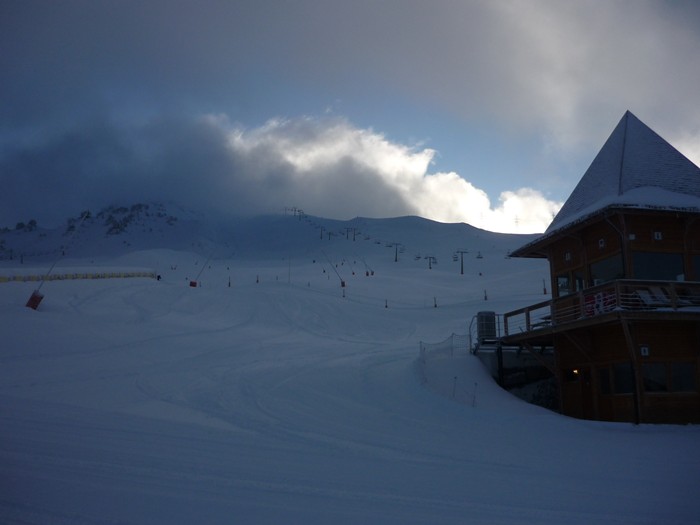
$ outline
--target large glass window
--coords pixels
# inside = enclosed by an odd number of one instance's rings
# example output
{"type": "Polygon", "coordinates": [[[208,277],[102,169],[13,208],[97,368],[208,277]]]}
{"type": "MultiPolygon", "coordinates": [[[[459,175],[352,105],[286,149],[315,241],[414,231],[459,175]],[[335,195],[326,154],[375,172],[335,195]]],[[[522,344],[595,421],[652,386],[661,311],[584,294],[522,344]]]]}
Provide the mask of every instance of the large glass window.
{"type": "Polygon", "coordinates": [[[573,274],[574,287],[574,291],[580,291],[584,289],[585,287],[585,280],[584,275],[582,271],[574,271],[573,274]]]}
{"type": "Polygon", "coordinates": [[[648,392],[664,392],[668,391],[667,376],[667,370],[666,363],[646,363],[642,365],[642,371],[644,387],[644,390],[648,392]]]}
{"type": "Polygon", "coordinates": [[[695,392],[697,388],[696,385],[696,368],[694,363],[690,362],[675,362],[671,364],[672,382],[672,390],[679,392],[695,392]]]}
{"type": "Polygon", "coordinates": [[[632,393],[634,389],[634,378],[632,366],[630,362],[623,363],[618,363],[613,366],[613,374],[614,390],[616,394],[625,394],[632,393]]]}
{"type": "Polygon", "coordinates": [[[634,278],[638,279],[655,280],[684,280],[683,259],[681,254],[675,253],[633,252],[632,259],[633,257],[634,278]]]}
{"type": "Polygon", "coordinates": [[[619,254],[596,262],[590,265],[591,278],[594,285],[600,284],[614,280],[624,278],[624,271],[621,254],[620,256],[619,254]]]}

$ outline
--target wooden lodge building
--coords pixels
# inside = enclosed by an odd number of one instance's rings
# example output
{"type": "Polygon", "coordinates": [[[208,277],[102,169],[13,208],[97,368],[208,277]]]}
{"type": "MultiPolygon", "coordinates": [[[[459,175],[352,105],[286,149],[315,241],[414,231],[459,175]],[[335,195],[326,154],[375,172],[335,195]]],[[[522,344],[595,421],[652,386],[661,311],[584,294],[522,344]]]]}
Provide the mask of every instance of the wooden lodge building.
{"type": "Polygon", "coordinates": [[[504,314],[503,344],[519,346],[537,354],[539,348],[554,347],[554,365],[548,364],[558,381],[560,412],[573,417],[598,420],[661,423],[700,423],[700,169],[628,111],[623,117],[545,233],[511,254],[515,257],[547,258],[550,264],[552,300],[504,314]]]}

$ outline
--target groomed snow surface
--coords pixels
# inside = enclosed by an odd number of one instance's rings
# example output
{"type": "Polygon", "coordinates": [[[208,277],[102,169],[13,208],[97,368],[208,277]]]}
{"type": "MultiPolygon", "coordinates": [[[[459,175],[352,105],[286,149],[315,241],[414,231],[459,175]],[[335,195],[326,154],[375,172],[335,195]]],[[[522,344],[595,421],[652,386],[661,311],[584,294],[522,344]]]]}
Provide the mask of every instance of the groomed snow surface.
{"type": "MultiPolygon", "coordinates": [[[[439,342],[454,332],[466,335],[470,319],[480,310],[504,311],[544,300],[541,280],[547,276],[547,263],[504,257],[525,240],[468,232],[457,242],[448,225],[430,224],[430,231],[417,232],[413,221],[391,223],[390,242],[405,239],[403,252],[372,239],[337,236],[323,241],[317,230],[291,219],[283,239],[305,236],[299,251],[247,251],[242,243],[233,252],[211,257],[182,250],[146,250],[96,259],[63,259],[57,267],[154,268],[163,278],[50,281],[41,288],[45,296],[37,312],[23,306],[38,283],[0,282],[0,522],[10,524],[189,524],[194,523],[267,524],[565,524],[700,524],[700,428],[693,426],[611,424],[571,419],[524,402],[497,387],[477,358],[462,351],[429,353],[424,363],[419,357],[419,341],[439,342]],[[463,276],[450,251],[469,247],[463,276]],[[430,252],[441,255],[431,271],[424,256],[430,252]],[[198,273],[201,287],[188,286],[198,273]]],[[[0,275],[28,272],[15,261],[0,266],[0,275]]],[[[388,224],[378,221],[371,227],[378,232],[388,224]]]]}

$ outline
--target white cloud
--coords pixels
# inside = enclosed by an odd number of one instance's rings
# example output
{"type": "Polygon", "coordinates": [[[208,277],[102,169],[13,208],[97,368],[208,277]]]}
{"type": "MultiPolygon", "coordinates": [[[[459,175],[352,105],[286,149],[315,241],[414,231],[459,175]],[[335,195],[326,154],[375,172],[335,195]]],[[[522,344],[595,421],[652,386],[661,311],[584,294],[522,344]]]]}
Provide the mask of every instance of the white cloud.
{"type": "Polygon", "coordinates": [[[429,168],[436,152],[427,148],[421,149],[395,143],[371,129],[360,129],[339,118],[274,119],[257,128],[247,130],[230,125],[219,117],[210,117],[207,122],[224,128],[232,153],[246,170],[245,177],[259,184],[258,196],[275,209],[294,204],[310,213],[345,220],[355,216],[383,217],[413,214],[442,222],[465,222],[491,231],[528,233],[544,231],[561,205],[548,199],[538,191],[525,187],[501,193],[498,206],[493,207],[487,194],[456,173],[430,173],[429,168]]]}
{"type": "MultiPolygon", "coordinates": [[[[36,9],[31,2],[18,2],[0,33],[3,103],[0,107],[0,180],[7,180],[0,220],[36,206],[58,215],[55,191],[79,179],[104,199],[121,197],[130,191],[123,181],[132,174],[136,192],[150,184],[158,195],[167,192],[250,212],[255,205],[271,211],[292,201],[313,203],[315,213],[386,215],[410,213],[512,229],[514,203],[526,201],[521,186],[545,187],[559,198],[571,189],[627,109],[699,164],[697,95],[700,77],[700,3],[694,0],[563,1],[558,0],[435,2],[400,0],[347,2],[308,0],[289,2],[254,0],[200,4],[154,0],[149,2],[90,3],[90,24],[84,24],[85,6],[80,2],[63,3],[60,9],[36,9]],[[224,110],[244,122],[260,122],[272,115],[322,111],[380,125],[389,133],[435,137],[451,128],[467,136],[501,134],[506,158],[529,146],[519,170],[500,174],[497,186],[478,172],[456,165],[439,168],[448,173],[430,173],[433,150],[393,143],[370,129],[355,129],[340,120],[274,120],[256,129],[236,129],[222,116],[211,117],[201,129],[190,126],[192,113],[224,110]],[[222,148],[214,139],[231,140],[238,133],[237,143],[222,148]],[[492,204],[481,188],[494,192],[492,204]],[[36,196],[35,187],[52,189],[36,196]],[[504,187],[513,190],[495,198],[504,187]]],[[[62,194],[61,202],[88,205],[87,191],[62,194]]],[[[529,214],[519,211],[518,229],[530,223],[529,214]]],[[[541,195],[538,209],[548,209],[548,199],[541,195]]],[[[489,151],[475,161],[489,162],[489,151]]]]}
{"type": "Polygon", "coordinates": [[[513,231],[518,233],[543,232],[564,203],[549,200],[539,191],[529,188],[522,188],[515,191],[506,191],[500,194],[500,206],[493,211],[493,222],[498,225],[497,231],[513,231]]]}
{"type": "Polygon", "coordinates": [[[697,105],[690,103],[700,75],[700,56],[696,51],[700,42],[697,6],[664,3],[646,0],[634,2],[553,2],[549,0],[537,0],[530,2],[491,2],[487,5],[499,15],[500,23],[494,27],[503,38],[503,59],[509,84],[517,87],[517,93],[503,105],[512,119],[520,118],[521,125],[541,127],[548,144],[558,147],[565,153],[595,147],[626,110],[630,110],[644,121],[670,130],[687,129],[700,115],[697,105]]]}
{"type": "Polygon", "coordinates": [[[109,204],[127,205],[146,200],[170,200],[199,209],[209,209],[248,215],[281,212],[286,206],[297,206],[314,215],[344,220],[359,216],[379,218],[415,215],[442,222],[465,222],[484,229],[503,232],[544,232],[559,206],[534,190],[519,187],[501,194],[498,203],[493,206],[487,193],[456,172],[429,172],[437,151],[422,146],[400,144],[371,129],[359,128],[340,117],[273,119],[258,127],[247,129],[231,124],[225,114],[194,118],[158,118],[132,125],[101,121],[59,134],[35,146],[21,144],[0,158],[0,180],[8,190],[5,200],[15,206],[0,209],[0,217],[10,223],[30,213],[42,223],[61,221],[79,209],[100,207],[109,204]],[[49,187],[52,191],[35,193],[36,187],[49,187]]]}

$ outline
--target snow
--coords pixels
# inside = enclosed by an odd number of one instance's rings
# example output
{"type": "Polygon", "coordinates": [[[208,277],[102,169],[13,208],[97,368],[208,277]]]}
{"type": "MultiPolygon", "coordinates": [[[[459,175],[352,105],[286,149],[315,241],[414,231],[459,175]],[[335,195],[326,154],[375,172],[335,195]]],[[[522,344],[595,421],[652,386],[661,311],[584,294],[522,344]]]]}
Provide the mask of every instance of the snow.
{"type": "MultiPolygon", "coordinates": [[[[545,261],[504,257],[531,237],[495,235],[465,226],[433,223],[415,218],[310,222],[289,216],[248,221],[228,236],[206,239],[191,250],[167,247],[167,228],[157,249],[142,249],[151,234],[142,230],[102,242],[94,224],[84,235],[91,242],[76,247],[77,259],[68,254],[56,267],[152,269],[163,277],[160,281],[145,278],[47,281],[42,288],[45,297],[37,311],[23,307],[37,282],[0,282],[0,523],[168,523],[396,523],[542,523],[699,523],[700,511],[697,488],[700,477],[700,428],[695,426],[635,425],[574,420],[526,403],[498,387],[477,358],[463,351],[434,351],[421,358],[419,341],[440,342],[454,333],[465,334],[471,318],[480,310],[504,311],[539,302],[548,270],[545,261]],[[466,248],[464,276],[451,252],[466,248]],[[346,227],[362,229],[362,237],[343,236],[346,227]],[[336,235],[321,240],[319,224],[336,235]],[[430,271],[425,256],[431,254],[439,260],[430,271]],[[137,251],[116,250],[126,239],[137,251]],[[188,286],[199,273],[200,288],[188,286]]],[[[0,263],[0,275],[14,275],[21,269],[16,258],[0,263]]],[[[48,257],[25,264],[45,270],[54,262],[48,257]]]]}
{"type": "Polygon", "coordinates": [[[627,111],[594,159],[578,184],[548,228],[546,233],[551,234],[585,217],[612,205],[617,205],[670,210],[681,209],[697,212],[700,207],[700,169],[671,145],[631,113],[627,111]]]}
{"type": "MultiPolygon", "coordinates": [[[[683,212],[700,213],[700,197],[670,191],[659,188],[649,187],[631,189],[621,196],[609,196],[601,199],[591,206],[571,215],[567,220],[566,226],[583,220],[608,208],[631,208],[683,212]]],[[[562,228],[547,233],[552,233],[562,228]]]]}

